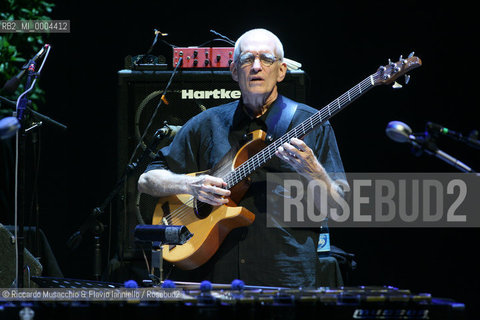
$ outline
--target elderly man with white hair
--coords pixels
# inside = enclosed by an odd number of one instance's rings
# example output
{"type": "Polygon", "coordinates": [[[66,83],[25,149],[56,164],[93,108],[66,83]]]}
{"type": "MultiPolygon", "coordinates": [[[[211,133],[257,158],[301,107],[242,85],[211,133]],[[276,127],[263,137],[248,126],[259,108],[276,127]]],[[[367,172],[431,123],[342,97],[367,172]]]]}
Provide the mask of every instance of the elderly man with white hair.
{"type": "MultiPolygon", "coordinates": [[[[157,197],[163,197],[178,194],[189,194],[200,202],[214,207],[230,205],[234,189],[218,174],[207,173],[192,175],[186,173],[206,171],[218,165],[232,149],[238,149],[249,133],[261,130],[274,140],[315,113],[316,109],[289,99],[279,94],[277,84],[283,80],[288,72],[284,59],[283,45],[276,35],[266,29],[253,29],[243,34],[236,42],[233,61],[230,66],[232,77],[238,83],[241,93],[240,100],[206,110],[188,121],[178,133],[170,145],[160,150],[158,157],[139,178],[138,187],[141,192],[157,197]],[[287,123],[279,123],[279,118],[287,123]]],[[[236,205],[246,208],[255,215],[255,219],[249,226],[241,226],[228,232],[218,249],[208,261],[191,270],[181,270],[173,266],[168,274],[171,280],[186,281],[210,280],[216,283],[229,283],[235,279],[241,279],[248,285],[295,287],[315,287],[323,284],[319,282],[320,269],[316,251],[319,234],[319,230],[314,228],[267,228],[267,208],[266,173],[271,172],[296,172],[308,180],[320,180],[333,194],[339,190],[329,173],[343,173],[343,167],[333,130],[328,121],[314,129],[302,139],[293,138],[279,147],[270,161],[258,168],[246,179],[248,188],[240,199],[235,199],[236,205]]],[[[319,200],[315,198],[315,205],[319,207],[319,200]]]]}

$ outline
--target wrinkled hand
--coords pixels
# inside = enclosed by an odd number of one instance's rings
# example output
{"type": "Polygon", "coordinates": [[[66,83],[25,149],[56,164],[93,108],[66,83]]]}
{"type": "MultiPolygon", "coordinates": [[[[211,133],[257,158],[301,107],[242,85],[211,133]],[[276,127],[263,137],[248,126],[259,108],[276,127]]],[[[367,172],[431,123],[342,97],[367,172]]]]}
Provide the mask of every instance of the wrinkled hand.
{"type": "Polygon", "coordinates": [[[227,185],[221,178],[214,177],[209,175],[201,175],[199,176],[193,177],[189,184],[190,193],[196,198],[201,201],[209,204],[215,206],[226,204],[229,200],[224,197],[228,197],[231,193],[230,190],[226,189],[227,185]]]}
{"type": "Polygon", "coordinates": [[[276,156],[283,160],[290,165],[299,173],[307,177],[315,176],[319,173],[324,172],[323,166],[319,162],[313,152],[312,149],[307,146],[304,141],[296,138],[292,138],[289,143],[285,143],[280,146],[276,152],[276,156]]]}

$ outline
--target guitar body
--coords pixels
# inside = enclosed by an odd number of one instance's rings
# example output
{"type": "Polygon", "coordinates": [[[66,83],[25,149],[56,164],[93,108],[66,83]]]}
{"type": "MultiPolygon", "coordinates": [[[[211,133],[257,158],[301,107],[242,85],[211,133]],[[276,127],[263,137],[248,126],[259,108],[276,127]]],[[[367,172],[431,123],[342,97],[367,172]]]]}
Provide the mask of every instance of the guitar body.
{"type": "MultiPolygon", "coordinates": [[[[209,260],[218,249],[228,233],[235,228],[250,225],[255,220],[255,215],[245,208],[236,205],[242,198],[248,189],[251,179],[246,178],[231,188],[231,194],[228,204],[214,207],[197,201],[190,194],[181,194],[160,198],[156,206],[153,217],[152,224],[162,224],[185,225],[193,235],[185,244],[173,246],[163,245],[163,258],[181,269],[190,270],[197,268],[209,260]]],[[[228,161],[232,171],[264,147],[265,132],[258,130],[251,133],[252,139],[237,151],[232,161],[228,155],[220,163],[228,161]]],[[[190,173],[195,175],[208,173],[215,176],[215,168],[207,172],[190,173]]]]}

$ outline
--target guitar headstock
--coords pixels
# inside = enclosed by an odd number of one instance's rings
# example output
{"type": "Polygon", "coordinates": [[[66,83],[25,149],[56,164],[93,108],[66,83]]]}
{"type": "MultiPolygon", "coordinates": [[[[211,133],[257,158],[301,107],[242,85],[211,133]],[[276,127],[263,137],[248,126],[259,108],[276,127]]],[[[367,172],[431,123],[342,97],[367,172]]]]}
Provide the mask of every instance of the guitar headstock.
{"type": "MultiPolygon", "coordinates": [[[[410,78],[406,73],[411,70],[416,68],[422,65],[421,59],[413,55],[415,53],[413,52],[404,60],[401,55],[397,62],[391,62],[390,59],[388,64],[384,66],[380,66],[377,70],[378,71],[371,76],[375,85],[379,85],[390,84],[395,81],[400,77],[404,74],[406,77],[406,82],[407,84],[410,78]]],[[[394,88],[399,88],[402,86],[395,82],[394,88]]]]}

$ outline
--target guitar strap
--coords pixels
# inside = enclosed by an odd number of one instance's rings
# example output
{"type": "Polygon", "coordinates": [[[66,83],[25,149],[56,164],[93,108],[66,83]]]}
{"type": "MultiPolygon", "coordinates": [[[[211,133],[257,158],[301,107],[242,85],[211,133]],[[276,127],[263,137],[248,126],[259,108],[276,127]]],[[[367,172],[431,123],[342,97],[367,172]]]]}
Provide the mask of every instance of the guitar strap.
{"type": "Polygon", "coordinates": [[[268,136],[272,137],[272,141],[280,137],[287,132],[287,130],[292,120],[298,104],[296,102],[281,95],[279,95],[267,117],[265,120],[267,127],[267,138],[268,136]]]}

